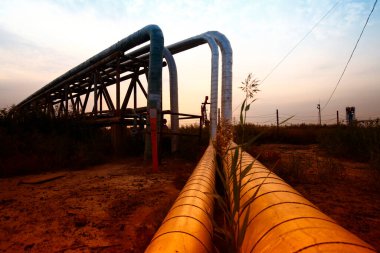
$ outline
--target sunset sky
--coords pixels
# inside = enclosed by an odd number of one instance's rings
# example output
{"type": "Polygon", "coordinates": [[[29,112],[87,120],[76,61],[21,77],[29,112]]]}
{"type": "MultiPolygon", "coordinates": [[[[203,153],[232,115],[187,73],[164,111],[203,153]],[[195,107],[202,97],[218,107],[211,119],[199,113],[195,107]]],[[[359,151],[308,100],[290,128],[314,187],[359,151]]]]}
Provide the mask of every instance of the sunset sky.
{"type": "MultiPolygon", "coordinates": [[[[238,87],[250,72],[260,81],[267,77],[260,87],[257,99],[248,115],[248,121],[270,124],[275,122],[275,110],[279,110],[281,120],[294,114],[290,123],[317,123],[318,117],[317,104],[325,105],[336,84],[351,53],[373,5],[375,0],[310,0],[306,1],[288,0],[243,0],[237,1],[219,0],[209,1],[143,0],[125,1],[87,0],[8,0],[1,0],[0,5],[0,108],[16,104],[55,78],[123,38],[149,24],[157,24],[163,31],[166,46],[210,30],[216,30],[226,35],[233,47],[233,109],[237,108],[244,96],[238,87]],[[336,3],[335,7],[271,74],[266,76],[336,3]]],[[[380,118],[380,6],[376,6],[347,70],[331,101],[322,112],[322,123],[335,123],[337,109],[344,120],[345,106],[355,106],[357,119],[380,118]]],[[[210,91],[210,67],[211,55],[208,46],[203,46],[175,55],[178,69],[180,112],[200,114],[200,104],[210,91]]],[[[167,69],[163,70],[164,109],[168,109],[168,78],[167,69]]],[[[235,109],[234,116],[240,113],[235,109]]]]}

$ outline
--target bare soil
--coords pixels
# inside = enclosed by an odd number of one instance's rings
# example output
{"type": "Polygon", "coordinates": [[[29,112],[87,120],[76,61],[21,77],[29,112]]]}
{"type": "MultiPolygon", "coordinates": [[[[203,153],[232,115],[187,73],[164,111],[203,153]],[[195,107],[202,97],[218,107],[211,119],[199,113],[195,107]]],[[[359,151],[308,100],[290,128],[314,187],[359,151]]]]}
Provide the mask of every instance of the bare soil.
{"type": "Polygon", "coordinates": [[[36,175],[0,179],[0,252],[143,252],[158,227],[180,191],[195,165],[188,162],[175,159],[162,164],[160,173],[150,173],[150,165],[145,165],[141,158],[132,158],[124,161],[87,168],[79,171],[65,171],[36,175]]]}
{"type": "MultiPolygon", "coordinates": [[[[143,252],[158,227],[194,168],[196,164],[178,159],[168,159],[162,163],[160,173],[150,173],[150,165],[144,165],[142,158],[129,158],[125,160],[75,171],[70,170],[44,174],[0,179],[0,252],[143,252]]],[[[285,145],[269,144],[260,146],[248,151],[255,155],[260,154],[259,160],[274,170],[309,200],[347,229],[380,250],[380,174],[367,164],[330,158],[315,146],[285,145]]]]}

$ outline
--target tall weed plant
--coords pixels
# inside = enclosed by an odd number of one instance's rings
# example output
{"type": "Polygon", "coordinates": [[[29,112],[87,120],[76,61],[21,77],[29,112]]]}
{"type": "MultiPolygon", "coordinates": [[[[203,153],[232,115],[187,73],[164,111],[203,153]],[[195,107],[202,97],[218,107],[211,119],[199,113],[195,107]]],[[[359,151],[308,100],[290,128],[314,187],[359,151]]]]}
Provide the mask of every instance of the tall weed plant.
{"type": "Polygon", "coordinates": [[[250,206],[260,189],[261,184],[256,190],[252,197],[244,203],[240,202],[241,189],[243,184],[243,180],[253,167],[253,162],[243,166],[243,155],[242,148],[250,145],[261,135],[259,134],[246,141],[245,131],[244,127],[246,123],[246,117],[247,113],[250,109],[251,104],[255,101],[254,95],[259,91],[258,86],[258,80],[253,78],[250,73],[240,88],[245,93],[245,97],[240,109],[239,125],[242,130],[240,138],[242,144],[238,145],[233,145],[232,141],[232,126],[230,122],[226,121],[221,122],[218,127],[216,142],[214,144],[216,148],[220,163],[217,169],[217,172],[221,182],[223,190],[223,194],[213,194],[224,216],[224,220],[222,225],[217,224],[214,220],[214,228],[217,236],[221,236],[226,243],[227,248],[225,248],[226,252],[241,252],[241,247],[245,236],[249,218],[250,206]],[[228,164],[227,168],[223,168],[223,164],[228,164]]]}

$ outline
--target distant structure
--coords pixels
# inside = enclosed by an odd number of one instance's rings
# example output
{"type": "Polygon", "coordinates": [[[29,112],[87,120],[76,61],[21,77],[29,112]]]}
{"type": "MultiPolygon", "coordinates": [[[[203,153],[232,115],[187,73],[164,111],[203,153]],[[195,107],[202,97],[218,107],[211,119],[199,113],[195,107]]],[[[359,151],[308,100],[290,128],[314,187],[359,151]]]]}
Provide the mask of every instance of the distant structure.
{"type": "Polygon", "coordinates": [[[353,125],[355,120],[356,120],[355,111],[355,107],[346,107],[346,121],[348,125],[353,125]]]}

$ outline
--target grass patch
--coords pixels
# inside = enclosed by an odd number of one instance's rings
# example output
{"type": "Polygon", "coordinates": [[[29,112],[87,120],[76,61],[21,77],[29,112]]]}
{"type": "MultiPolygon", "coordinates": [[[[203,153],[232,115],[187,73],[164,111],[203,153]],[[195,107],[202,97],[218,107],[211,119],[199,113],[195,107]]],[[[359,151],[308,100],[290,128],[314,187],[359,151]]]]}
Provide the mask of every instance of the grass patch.
{"type": "Polygon", "coordinates": [[[362,162],[369,162],[379,169],[380,169],[380,126],[372,127],[366,127],[354,126],[355,127],[342,126],[338,127],[332,127],[321,129],[321,133],[319,136],[319,143],[320,147],[326,150],[330,154],[335,156],[362,162]]]}
{"type": "MultiPolygon", "coordinates": [[[[357,126],[327,126],[305,125],[282,126],[278,128],[274,126],[259,126],[252,124],[245,124],[244,131],[247,138],[261,134],[260,138],[255,143],[255,145],[266,144],[271,143],[305,145],[316,144],[328,154],[334,157],[348,159],[359,162],[368,162],[374,167],[380,170],[380,126],[367,127],[357,126]]],[[[243,127],[239,125],[234,127],[234,135],[237,143],[241,143],[240,137],[243,127]]]]}

